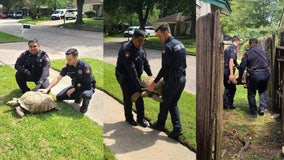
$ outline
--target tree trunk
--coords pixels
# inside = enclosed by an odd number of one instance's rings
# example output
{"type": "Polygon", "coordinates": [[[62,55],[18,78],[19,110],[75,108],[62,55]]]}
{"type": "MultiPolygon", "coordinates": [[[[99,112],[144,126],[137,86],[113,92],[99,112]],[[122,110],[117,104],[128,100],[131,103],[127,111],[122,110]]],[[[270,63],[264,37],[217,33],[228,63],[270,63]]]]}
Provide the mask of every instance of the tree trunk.
{"type": "Polygon", "coordinates": [[[196,10],[194,10],[196,9],[192,10],[191,15],[191,21],[190,36],[192,38],[196,38],[196,32],[195,34],[196,24],[196,10]]]}
{"type": "Polygon", "coordinates": [[[83,5],[85,0],[77,0],[77,11],[78,9],[77,14],[77,18],[75,23],[78,24],[83,24],[82,13],[83,9],[83,5]]]}

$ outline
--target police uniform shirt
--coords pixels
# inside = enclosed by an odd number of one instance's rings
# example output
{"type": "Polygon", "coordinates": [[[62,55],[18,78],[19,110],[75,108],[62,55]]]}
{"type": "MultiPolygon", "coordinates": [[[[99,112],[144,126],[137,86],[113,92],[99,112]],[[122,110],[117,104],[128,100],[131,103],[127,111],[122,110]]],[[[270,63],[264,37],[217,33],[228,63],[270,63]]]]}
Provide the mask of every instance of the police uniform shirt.
{"type": "Polygon", "coordinates": [[[124,43],[120,49],[118,54],[117,66],[119,69],[119,71],[125,74],[125,78],[130,78],[136,87],[137,90],[140,90],[141,82],[140,78],[143,72],[143,69],[147,74],[148,76],[152,76],[152,74],[149,63],[147,59],[145,50],[142,47],[138,48],[135,47],[132,41],[126,43],[124,43]]]}
{"type": "Polygon", "coordinates": [[[266,53],[258,47],[256,46],[255,46],[251,48],[243,55],[242,61],[240,65],[240,69],[244,70],[245,66],[246,68],[247,66],[249,71],[261,69],[267,69],[269,66],[267,58],[266,53]]]}
{"type": "Polygon", "coordinates": [[[227,47],[224,53],[224,57],[225,69],[229,69],[229,60],[232,58],[234,60],[234,64],[237,59],[237,47],[233,44],[231,44],[231,45],[227,47]]]}
{"type": "Polygon", "coordinates": [[[21,53],[21,54],[17,59],[15,66],[15,69],[23,73],[24,73],[26,69],[30,71],[30,73],[36,77],[37,83],[43,83],[47,78],[49,76],[50,60],[46,52],[39,50],[38,54],[34,55],[32,55],[29,51],[29,50],[24,51],[26,52],[21,53]]]}
{"type": "Polygon", "coordinates": [[[172,70],[173,71],[179,70],[185,72],[186,66],[187,68],[186,59],[186,53],[184,45],[179,41],[175,39],[171,36],[166,42],[166,43],[162,50],[162,67],[154,81],[156,83],[163,77],[165,77],[168,72],[172,70]]]}
{"type": "Polygon", "coordinates": [[[61,76],[63,77],[67,75],[72,79],[72,84],[75,88],[76,91],[82,92],[86,90],[90,90],[92,87],[93,83],[95,83],[95,80],[92,74],[92,71],[88,64],[86,62],[79,60],[77,62],[77,66],[75,67],[71,65],[66,64],[62,69],[60,73],[61,76]]]}

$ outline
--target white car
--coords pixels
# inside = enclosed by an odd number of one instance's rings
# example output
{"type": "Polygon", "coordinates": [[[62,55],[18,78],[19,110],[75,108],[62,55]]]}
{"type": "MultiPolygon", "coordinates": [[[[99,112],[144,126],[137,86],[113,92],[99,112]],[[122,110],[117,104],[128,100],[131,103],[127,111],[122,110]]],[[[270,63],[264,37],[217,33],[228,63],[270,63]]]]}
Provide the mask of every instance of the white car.
{"type": "Polygon", "coordinates": [[[152,26],[145,26],[145,30],[147,34],[147,36],[156,36],[156,31],[155,33],[156,28],[152,26]]]}
{"type": "Polygon", "coordinates": [[[65,14],[67,10],[68,9],[57,9],[52,13],[51,18],[51,20],[62,19],[63,19],[65,14]]]}
{"type": "Polygon", "coordinates": [[[131,26],[127,28],[123,33],[124,37],[131,37],[133,34],[135,30],[141,28],[138,26],[131,26]]]}
{"type": "Polygon", "coordinates": [[[77,9],[67,9],[66,13],[65,14],[66,21],[68,19],[76,19],[77,17],[77,9]]]}

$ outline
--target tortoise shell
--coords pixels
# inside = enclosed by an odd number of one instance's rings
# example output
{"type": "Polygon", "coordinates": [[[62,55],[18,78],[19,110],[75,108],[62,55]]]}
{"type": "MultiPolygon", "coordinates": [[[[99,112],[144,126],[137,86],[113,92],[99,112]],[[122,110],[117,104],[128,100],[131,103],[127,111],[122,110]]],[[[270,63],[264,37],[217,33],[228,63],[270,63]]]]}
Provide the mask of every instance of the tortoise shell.
{"type": "Polygon", "coordinates": [[[52,109],[57,107],[57,105],[54,100],[50,95],[39,92],[30,91],[23,94],[18,100],[19,105],[20,103],[20,107],[32,113],[37,113],[51,110],[52,109]]]}

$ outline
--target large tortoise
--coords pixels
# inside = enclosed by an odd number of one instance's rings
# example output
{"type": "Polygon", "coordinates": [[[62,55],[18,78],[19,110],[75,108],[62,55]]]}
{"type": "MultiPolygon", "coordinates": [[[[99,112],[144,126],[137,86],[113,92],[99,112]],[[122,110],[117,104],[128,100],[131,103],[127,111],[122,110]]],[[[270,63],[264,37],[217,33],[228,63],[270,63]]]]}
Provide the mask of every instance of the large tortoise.
{"type": "Polygon", "coordinates": [[[38,113],[48,111],[52,109],[61,110],[61,108],[57,106],[57,105],[54,100],[50,95],[39,92],[29,91],[24,94],[19,98],[13,98],[13,100],[7,102],[7,105],[11,106],[16,108],[16,111],[19,116],[22,117],[25,115],[24,112],[25,110],[30,112],[31,113],[38,113]]]}
{"type": "Polygon", "coordinates": [[[148,97],[152,98],[156,101],[161,103],[162,101],[163,103],[163,99],[161,98],[163,87],[165,83],[163,79],[160,80],[156,85],[156,87],[155,87],[153,92],[150,92],[145,89],[153,82],[155,78],[153,77],[145,77],[147,78],[143,79],[142,83],[142,87],[144,88],[142,93],[138,92],[134,93],[131,98],[134,103],[140,96],[144,97],[148,97]]]}

